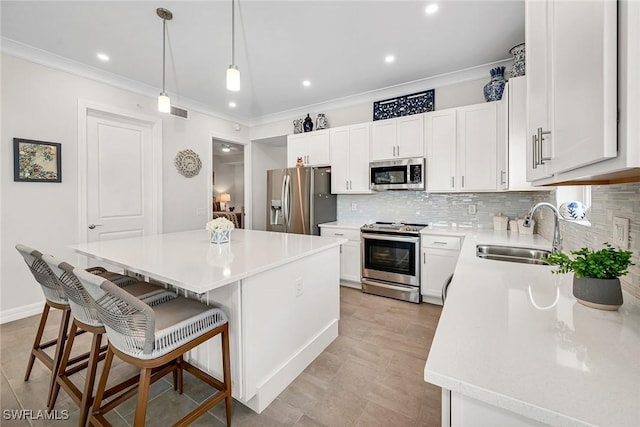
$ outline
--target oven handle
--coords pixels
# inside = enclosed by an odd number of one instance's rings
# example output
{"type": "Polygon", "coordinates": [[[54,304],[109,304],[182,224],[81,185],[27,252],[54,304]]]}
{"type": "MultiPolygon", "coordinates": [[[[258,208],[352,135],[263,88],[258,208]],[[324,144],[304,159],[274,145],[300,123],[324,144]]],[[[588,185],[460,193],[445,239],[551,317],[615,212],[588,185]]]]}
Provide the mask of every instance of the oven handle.
{"type": "Polygon", "coordinates": [[[369,233],[361,233],[362,239],[381,240],[394,241],[401,242],[418,243],[421,237],[417,236],[392,236],[383,234],[369,233]]]}

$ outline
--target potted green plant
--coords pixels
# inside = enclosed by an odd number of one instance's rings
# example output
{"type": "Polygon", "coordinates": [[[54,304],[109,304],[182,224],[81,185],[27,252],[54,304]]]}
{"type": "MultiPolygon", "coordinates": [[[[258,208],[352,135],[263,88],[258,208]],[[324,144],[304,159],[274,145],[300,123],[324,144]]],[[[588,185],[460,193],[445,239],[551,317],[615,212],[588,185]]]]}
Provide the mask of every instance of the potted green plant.
{"type": "Polygon", "coordinates": [[[570,252],[573,257],[561,252],[556,252],[542,259],[550,264],[560,266],[553,273],[562,274],[574,271],[573,288],[573,296],[582,304],[594,308],[605,310],[616,310],[623,304],[623,297],[619,277],[625,275],[628,271],[629,266],[634,265],[631,261],[632,252],[614,248],[608,243],[604,243],[604,248],[598,251],[593,251],[587,248],[583,248],[579,250],[570,252]]]}

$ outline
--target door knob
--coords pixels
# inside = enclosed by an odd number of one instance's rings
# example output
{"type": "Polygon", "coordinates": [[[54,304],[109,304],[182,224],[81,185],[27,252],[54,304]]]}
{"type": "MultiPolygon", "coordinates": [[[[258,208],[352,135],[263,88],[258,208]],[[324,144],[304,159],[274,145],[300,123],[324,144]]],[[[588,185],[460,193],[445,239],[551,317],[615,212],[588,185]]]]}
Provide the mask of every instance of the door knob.
{"type": "Polygon", "coordinates": [[[90,224],[89,223],[88,228],[92,230],[96,228],[96,227],[103,226],[102,224],[90,224]]]}

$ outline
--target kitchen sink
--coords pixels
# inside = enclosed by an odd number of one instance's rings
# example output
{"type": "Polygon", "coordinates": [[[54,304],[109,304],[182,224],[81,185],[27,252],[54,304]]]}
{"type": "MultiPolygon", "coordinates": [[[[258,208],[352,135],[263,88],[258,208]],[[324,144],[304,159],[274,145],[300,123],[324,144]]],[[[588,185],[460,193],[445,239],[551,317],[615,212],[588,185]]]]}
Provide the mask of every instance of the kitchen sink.
{"type": "Polygon", "coordinates": [[[541,258],[551,254],[551,251],[541,249],[521,247],[504,246],[498,245],[480,244],[476,246],[476,256],[481,258],[494,260],[521,263],[544,265],[550,265],[545,261],[541,260],[541,258]]]}

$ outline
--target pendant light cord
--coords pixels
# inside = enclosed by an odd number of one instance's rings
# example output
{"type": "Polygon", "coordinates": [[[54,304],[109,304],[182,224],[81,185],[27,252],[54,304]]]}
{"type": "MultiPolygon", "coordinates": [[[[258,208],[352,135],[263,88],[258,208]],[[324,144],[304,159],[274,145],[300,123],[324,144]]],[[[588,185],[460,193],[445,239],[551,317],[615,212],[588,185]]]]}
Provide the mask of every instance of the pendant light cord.
{"type": "Polygon", "coordinates": [[[166,44],[166,19],[163,18],[163,51],[162,55],[163,59],[163,64],[162,85],[162,89],[163,93],[167,93],[165,91],[165,74],[166,62],[165,58],[166,44]]]}
{"type": "Polygon", "coordinates": [[[232,65],[235,65],[235,0],[232,0],[232,65]]]}

